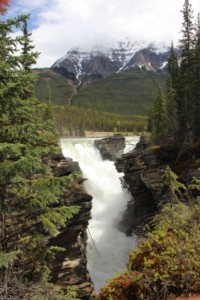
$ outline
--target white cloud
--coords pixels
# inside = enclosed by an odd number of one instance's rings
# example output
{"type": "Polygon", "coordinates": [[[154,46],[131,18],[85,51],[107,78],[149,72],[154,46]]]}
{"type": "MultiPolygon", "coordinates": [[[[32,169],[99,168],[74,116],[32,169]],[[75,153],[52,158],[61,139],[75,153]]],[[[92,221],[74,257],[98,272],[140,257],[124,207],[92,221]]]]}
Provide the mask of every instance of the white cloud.
{"type": "MultiPolygon", "coordinates": [[[[177,41],[181,27],[182,20],[182,16],[181,12],[184,0],[122,0],[36,0],[32,1],[28,0],[13,0],[13,12],[32,12],[32,25],[36,27],[32,32],[32,38],[37,50],[41,52],[38,62],[38,67],[48,67],[67,52],[71,48],[79,45],[83,47],[89,47],[95,44],[99,44],[103,46],[110,40],[121,39],[127,36],[137,40],[144,40],[150,42],[165,42],[169,45],[172,40],[177,41]]],[[[200,0],[190,0],[196,15],[200,8],[200,0]]]]}

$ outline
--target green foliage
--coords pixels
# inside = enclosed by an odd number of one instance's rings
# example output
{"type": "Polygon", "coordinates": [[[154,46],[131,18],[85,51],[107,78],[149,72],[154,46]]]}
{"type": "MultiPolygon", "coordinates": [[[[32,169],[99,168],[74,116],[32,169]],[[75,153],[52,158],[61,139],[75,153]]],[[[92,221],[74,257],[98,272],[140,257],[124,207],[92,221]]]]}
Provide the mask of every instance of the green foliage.
{"type": "Polygon", "coordinates": [[[52,70],[50,69],[36,69],[34,70],[38,76],[35,85],[35,96],[40,100],[44,102],[51,102],[58,105],[60,104],[64,105],[68,105],[67,104],[71,95],[73,91],[71,86],[67,79],[66,78],[60,75],[59,75],[52,70]]]}
{"type": "MultiPolygon", "coordinates": [[[[170,55],[168,63],[169,78],[167,80],[166,90],[163,90],[167,110],[166,111],[166,120],[167,120],[164,134],[169,135],[173,138],[174,142],[180,146],[191,144],[198,140],[200,131],[200,104],[199,106],[200,98],[200,62],[199,64],[200,51],[199,42],[200,30],[199,26],[195,27],[193,20],[193,13],[191,5],[188,0],[185,0],[183,8],[182,38],[180,40],[181,56],[179,64],[178,59],[172,44],[170,51],[170,55]]],[[[157,118],[154,112],[156,109],[154,102],[150,116],[149,126],[154,135],[155,138],[159,138],[160,132],[155,130],[152,124],[154,124],[157,118]]],[[[159,105],[163,108],[163,97],[160,97],[159,105]]],[[[160,118],[162,118],[163,112],[162,110],[160,113],[160,118]]]]}
{"type": "Polygon", "coordinates": [[[153,101],[151,113],[151,125],[150,125],[153,135],[160,140],[162,137],[166,135],[167,131],[167,110],[166,99],[161,89],[159,89],[157,93],[155,95],[153,99],[153,101]]]}
{"type": "Polygon", "coordinates": [[[82,107],[87,109],[91,109],[94,111],[130,115],[130,114],[137,115],[147,115],[151,102],[151,96],[158,86],[163,86],[166,76],[164,73],[156,73],[143,70],[136,68],[112,75],[93,83],[85,88],[80,87],[77,91],[74,85],[67,81],[65,77],[57,74],[50,69],[34,70],[38,75],[38,79],[35,88],[35,95],[42,101],[49,102],[49,100],[54,104],[69,105],[72,101],[72,106],[82,107]]]}
{"type": "Polygon", "coordinates": [[[178,201],[177,194],[180,196],[183,190],[186,190],[186,186],[182,183],[177,180],[178,178],[178,176],[171,170],[169,166],[167,166],[165,170],[165,172],[163,176],[165,185],[167,185],[169,188],[171,192],[174,199],[178,201]]]}
{"type": "Polygon", "coordinates": [[[20,251],[11,251],[13,252],[5,253],[0,252],[0,268],[8,268],[10,264],[12,264],[17,258],[17,257],[20,253],[20,251]]]}
{"type": "Polygon", "coordinates": [[[28,16],[23,15],[11,20],[0,21],[0,132],[0,226],[0,284],[2,288],[0,294],[0,299],[24,299],[25,295],[31,294],[33,286],[40,281],[51,259],[55,258],[55,253],[63,249],[48,246],[48,240],[59,232],[75,214],[79,212],[81,208],[68,204],[67,194],[79,175],[75,174],[59,177],[54,176],[52,165],[52,154],[60,154],[61,150],[58,145],[58,137],[50,106],[42,103],[33,97],[35,76],[31,70],[31,66],[35,61],[38,55],[33,49],[30,40],[30,35],[27,30],[27,24],[28,16]],[[18,35],[13,34],[17,29],[18,35]]]}
{"type": "Polygon", "coordinates": [[[48,209],[46,212],[38,217],[38,221],[41,222],[42,222],[44,229],[52,235],[56,235],[59,233],[58,228],[58,226],[64,226],[67,221],[72,218],[74,214],[77,214],[80,210],[80,208],[76,206],[72,206],[68,207],[61,207],[48,209]]]}

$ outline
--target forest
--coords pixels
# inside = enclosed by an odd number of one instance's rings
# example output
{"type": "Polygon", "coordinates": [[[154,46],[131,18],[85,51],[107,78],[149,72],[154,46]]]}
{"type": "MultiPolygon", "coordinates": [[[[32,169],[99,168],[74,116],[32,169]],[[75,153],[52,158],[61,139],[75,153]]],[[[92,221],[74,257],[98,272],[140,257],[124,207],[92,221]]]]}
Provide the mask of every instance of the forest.
{"type": "Polygon", "coordinates": [[[191,144],[199,140],[200,128],[200,45],[200,15],[198,15],[198,19],[194,22],[193,11],[191,6],[188,1],[185,1],[183,9],[183,13],[182,36],[179,42],[179,46],[181,50],[181,56],[179,60],[178,59],[172,42],[170,51],[170,55],[168,63],[168,70],[169,76],[167,80],[165,89],[160,88],[154,96],[152,107],[149,114],[149,130],[153,133],[154,138],[161,141],[163,138],[168,137],[172,138],[179,146],[185,144],[191,144]]]}
{"type": "Polygon", "coordinates": [[[55,115],[56,126],[61,136],[85,136],[87,131],[105,132],[122,133],[125,135],[129,133],[134,134],[138,134],[144,131],[147,126],[147,116],[129,115],[123,115],[111,113],[101,112],[92,109],[74,106],[69,106],[53,105],[52,108],[55,115]],[[77,119],[77,115],[79,116],[77,119]]]}

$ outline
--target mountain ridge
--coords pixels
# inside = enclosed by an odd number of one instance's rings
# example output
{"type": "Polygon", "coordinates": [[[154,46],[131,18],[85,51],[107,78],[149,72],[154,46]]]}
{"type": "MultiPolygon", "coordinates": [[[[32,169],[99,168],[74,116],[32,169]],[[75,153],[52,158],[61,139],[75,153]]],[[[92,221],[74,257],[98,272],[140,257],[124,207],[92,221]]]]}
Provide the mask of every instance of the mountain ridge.
{"type": "Polygon", "coordinates": [[[118,42],[107,47],[101,47],[97,46],[92,49],[86,49],[74,48],[68,51],[66,55],[58,59],[49,69],[43,70],[35,70],[38,74],[38,80],[36,84],[36,95],[40,100],[45,101],[51,98],[52,103],[77,106],[94,109],[103,112],[122,114],[126,114],[147,115],[151,104],[152,95],[159,86],[164,86],[166,75],[167,77],[167,62],[169,55],[169,50],[167,46],[151,44],[148,44],[142,41],[138,42],[133,42],[128,39],[124,41],[118,42]]]}
{"type": "Polygon", "coordinates": [[[146,70],[155,72],[159,70],[164,71],[169,55],[169,50],[167,46],[159,46],[152,43],[148,44],[143,41],[137,42],[132,42],[129,38],[123,41],[117,42],[113,45],[104,48],[97,46],[90,50],[85,50],[78,47],[72,49],[67,52],[66,55],[58,59],[51,67],[55,72],[64,74],[63,73],[65,69],[75,81],[79,87],[82,83],[85,87],[84,80],[88,81],[88,77],[92,83],[92,79],[100,79],[108,76],[112,74],[122,72],[128,69],[137,67],[146,69],[146,70]]]}

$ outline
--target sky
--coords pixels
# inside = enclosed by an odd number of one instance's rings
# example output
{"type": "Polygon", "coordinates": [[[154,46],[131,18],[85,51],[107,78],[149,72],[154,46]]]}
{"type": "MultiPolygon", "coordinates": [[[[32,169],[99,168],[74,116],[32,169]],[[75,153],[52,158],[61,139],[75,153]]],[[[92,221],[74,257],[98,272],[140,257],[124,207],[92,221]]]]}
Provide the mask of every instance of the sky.
{"type": "MultiPolygon", "coordinates": [[[[170,45],[172,40],[175,45],[180,37],[180,33],[182,21],[182,11],[184,0],[11,0],[11,4],[6,17],[12,17],[24,13],[31,13],[29,24],[29,28],[32,33],[32,40],[36,50],[41,53],[37,63],[36,67],[49,67],[58,59],[66,54],[71,48],[79,46],[85,49],[89,49],[96,44],[102,47],[117,40],[122,40],[127,37],[134,41],[144,41],[148,43],[156,43],[170,45]]],[[[200,10],[200,0],[190,0],[194,13],[194,20],[200,10]]]]}

